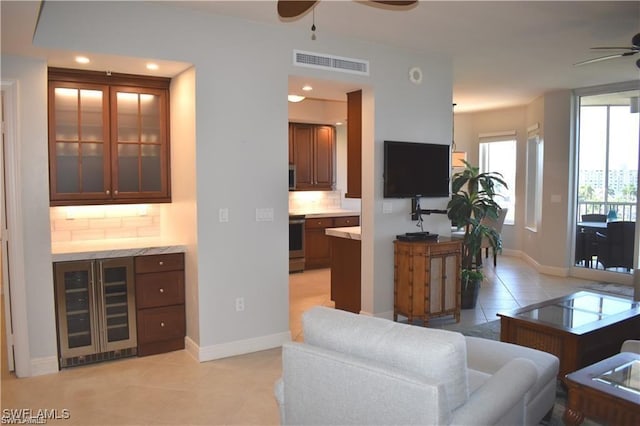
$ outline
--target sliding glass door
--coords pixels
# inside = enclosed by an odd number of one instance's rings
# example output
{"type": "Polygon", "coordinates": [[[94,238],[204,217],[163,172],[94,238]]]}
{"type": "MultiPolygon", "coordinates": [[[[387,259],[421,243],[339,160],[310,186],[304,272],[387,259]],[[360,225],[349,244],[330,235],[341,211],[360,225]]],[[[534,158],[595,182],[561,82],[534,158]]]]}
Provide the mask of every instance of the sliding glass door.
{"type": "Polygon", "coordinates": [[[577,199],[575,223],[575,266],[593,271],[603,271],[615,273],[630,274],[637,265],[636,241],[638,232],[636,225],[638,199],[637,198],[640,135],[638,105],[640,91],[636,89],[585,95],[578,97],[577,170],[576,183],[577,199]]]}

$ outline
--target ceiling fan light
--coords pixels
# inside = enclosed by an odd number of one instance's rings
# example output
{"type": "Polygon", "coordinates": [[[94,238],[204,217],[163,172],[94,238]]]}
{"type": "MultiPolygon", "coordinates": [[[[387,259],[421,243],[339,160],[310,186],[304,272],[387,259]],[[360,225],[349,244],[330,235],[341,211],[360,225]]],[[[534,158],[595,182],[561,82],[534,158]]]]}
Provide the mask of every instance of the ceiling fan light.
{"type": "Polygon", "coordinates": [[[305,96],[297,95],[288,95],[288,101],[294,103],[300,102],[305,99],[305,96]]]}

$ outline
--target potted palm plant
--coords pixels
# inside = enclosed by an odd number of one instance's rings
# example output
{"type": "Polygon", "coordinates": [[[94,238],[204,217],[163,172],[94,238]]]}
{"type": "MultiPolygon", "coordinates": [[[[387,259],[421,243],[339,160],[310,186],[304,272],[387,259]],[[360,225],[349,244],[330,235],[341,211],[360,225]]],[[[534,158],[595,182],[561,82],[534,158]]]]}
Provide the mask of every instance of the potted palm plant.
{"type": "Polygon", "coordinates": [[[453,225],[464,230],[461,261],[461,270],[462,308],[467,309],[475,308],[480,284],[484,278],[481,262],[481,248],[483,239],[487,239],[491,248],[494,252],[501,249],[502,245],[500,236],[495,229],[482,223],[484,217],[496,219],[501,208],[494,199],[496,195],[496,189],[502,184],[506,189],[507,185],[500,173],[492,172],[480,173],[478,168],[465,161],[465,169],[453,175],[452,184],[452,197],[447,206],[447,214],[453,225]]]}

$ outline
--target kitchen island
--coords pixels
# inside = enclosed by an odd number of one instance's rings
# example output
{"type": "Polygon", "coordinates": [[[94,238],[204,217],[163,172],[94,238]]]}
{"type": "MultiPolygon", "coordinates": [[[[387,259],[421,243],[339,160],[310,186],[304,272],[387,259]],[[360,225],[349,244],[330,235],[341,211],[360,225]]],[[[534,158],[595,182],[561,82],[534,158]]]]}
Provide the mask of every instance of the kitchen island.
{"type": "Polygon", "coordinates": [[[325,232],[330,241],[331,292],[331,298],[335,303],[335,308],[359,314],[361,309],[361,231],[360,226],[328,228],[325,232]]]}

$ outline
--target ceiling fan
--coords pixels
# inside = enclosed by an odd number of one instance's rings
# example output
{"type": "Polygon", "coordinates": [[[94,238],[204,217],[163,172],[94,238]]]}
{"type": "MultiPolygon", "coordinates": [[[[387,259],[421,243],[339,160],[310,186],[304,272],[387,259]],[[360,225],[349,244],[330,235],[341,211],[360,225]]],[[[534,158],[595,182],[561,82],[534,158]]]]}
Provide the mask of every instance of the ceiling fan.
{"type": "MultiPolygon", "coordinates": [[[[279,0],[277,3],[277,10],[280,17],[285,18],[293,18],[302,15],[313,7],[318,1],[306,1],[284,0],[279,0]]],[[[407,6],[418,2],[417,0],[411,1],[383,1],[369,0],[374,3],[379,3],[391,6],[407,6]]]]}
{"type": "MultiPolygon", "coordinates": [[[[619,52],[608,55],[592,59],[579,62],[573,65],[579,66],[583,65],[607,60],[620,57],[625,57],[634,55],[640,52],[640,33],[639,33],[632,37],[631,46],[625,47],[592,47],[591,50],[613,50],[619,52]]],[[[640,68],[640,59],[636,61],[637,68],[640,68]]]]}

